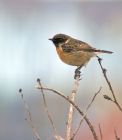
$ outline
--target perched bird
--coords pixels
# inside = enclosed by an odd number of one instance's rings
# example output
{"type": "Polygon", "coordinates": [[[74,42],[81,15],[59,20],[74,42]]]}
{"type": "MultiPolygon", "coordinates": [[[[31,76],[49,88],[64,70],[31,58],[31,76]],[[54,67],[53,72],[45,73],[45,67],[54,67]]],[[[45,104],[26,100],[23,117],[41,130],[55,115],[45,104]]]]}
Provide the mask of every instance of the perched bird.
{"type": "Polygon", "coordinates": [[[92,47],[88,44],[84,42],[73,38],[67,35],[63,34],[57,34],[52,38],[48,40],[51,40],[53,42],[56,48],[56,50],[58,54],[58,55],[63,62],[70,65],[81,67],[87,64],[90,59],[91,58],[95,56],[97,56],[98,53],[106,53],[110,54],[114,52],[104,50],[100,50],[92,47]]]}

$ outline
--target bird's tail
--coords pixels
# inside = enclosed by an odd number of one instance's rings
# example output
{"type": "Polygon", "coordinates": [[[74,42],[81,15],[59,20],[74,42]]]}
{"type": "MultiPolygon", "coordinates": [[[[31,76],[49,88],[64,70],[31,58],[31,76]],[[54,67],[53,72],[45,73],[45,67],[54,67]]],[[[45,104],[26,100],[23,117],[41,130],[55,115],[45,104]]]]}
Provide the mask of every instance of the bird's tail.
{"type": "Polygon", "coordinates": [[[94,48],[81,48],[78,50],[86,52],[92,52],[101,53],[105,53],[112,54],[113,52],[112,51],[102,50],[94,48]]]}
{"type": "Polygon", "coordinates": [[[110,51],[102,50],[95,49],[94,51],[100,53],[105,53],[112,54],[114,52],[110,51]]]}

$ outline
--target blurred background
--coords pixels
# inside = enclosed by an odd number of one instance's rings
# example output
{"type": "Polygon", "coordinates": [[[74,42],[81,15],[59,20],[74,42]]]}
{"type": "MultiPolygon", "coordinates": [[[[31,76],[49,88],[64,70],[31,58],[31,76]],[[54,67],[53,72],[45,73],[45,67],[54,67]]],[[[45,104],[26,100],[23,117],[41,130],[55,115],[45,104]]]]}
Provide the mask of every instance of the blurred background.
{"type": "MultiPolygon", "coordinates": [[[[39,131],[42,140],[53,140],[52,128],[45,112],[44,109],[42,97],[39,90],[35,88],[37,78],[40,78],[45,86],[56,89],[66,95],[70,95],[74,80],[73,79],[75,67],[64,64],[57,56],[54,45],[48,39],[59,33],[64,33],[73,37],[87,42],[95,48],[109,50],[114,52],[112,55],[106,54],[99,55],[103,58],[103,66],[108,69],[107,73],[120,104],[122,105],[122,93],[121,95],[122,88],[121,84],[122,80],[122,67],[121,63],[122,59],[122,1],[96,1],[64,0],[66,1],[54,0],[0,0],[0,140],[11,140],[15,139],[20,140],[24,139],[29,140],[35,140],[34,136],[30,127],[25,120],[26,116],[22,101],[18,90],[22,87],[24,96],[30,108],[34,122],[39,131]]],[[[111,96],[111,94],[99,66],[96,58],[93,58],[86,67],[82,69],[82,79],[80,83],[79,91],[77,96],[76,101],[82,109],[85,109],[101,85],[102,87],[102,91],[97,97],[89,111],[88,115],[99,135],[98,125],[100,122],[103,133],[103,139],[108,140],[115,139],[114,133],[114,129],[116,129],[119,137],[122,138],[122,114],[114,104],[102,98],[102,95],[106,94],[111,96]]],[[[61,136],[65,136],[66,124],[67,119],[68,103],[61,98],[54,94],[46,91],[47,102],[58,132],[61,136]]],[[[77,140],[84,139],[93,140],[92,134],[84,121],[81,127],[80,131],[76,137],[77,140]]],[[[77,111],[74,116],[74,130],[77,125],[80,117],[77,111]]]]}

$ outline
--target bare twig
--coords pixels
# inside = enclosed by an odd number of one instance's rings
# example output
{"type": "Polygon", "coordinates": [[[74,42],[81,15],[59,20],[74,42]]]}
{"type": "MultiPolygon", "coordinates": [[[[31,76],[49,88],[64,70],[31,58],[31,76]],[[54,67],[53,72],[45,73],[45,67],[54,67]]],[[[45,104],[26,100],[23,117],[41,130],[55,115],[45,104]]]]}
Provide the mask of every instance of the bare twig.
{"type": "Polygon", "coordinates": [[[102,88],[101,86],[97,92],[96,92],[88,106],[87,105],[86,112],[87,112],[89,108],[90,108],[96,97],[100,92],[102,88]]]}
{"type": "Polygon", "coordinates": [[[103,137],[101,127],[99,123],[99,129],[100,135],[100,139],[103,140],[103,137]]]}
{"type": "Polygon", "coordinates": [[[98,138],[94,128],[90,121],[86,116],[85,114],[84,116],[84,114],[78,106],[73,102],[69,99],[70,98],[63,95],[63,94],[56,90],[50,88],[39,86],[41,85],[36,86],[37,89],[41,89],[45,90],[50,91],[60,96],[66,100],[73,105],[73,106],[85,120],[89,127],[91,131],[94,138],[94,140],[98,140],[98,138]]]}
{"type": "MultiPolygon", "coordinates": [[[[51,124],[53,129],[54,135],[56,135],[56,128],[53,121],[50,113],[48,109],[48,107],[45,96],[43,89],[44,88],[41,88],[42,95],[45,109],[46,112],[49,120],[51,124]]],[[[41,83],[39,78],[38,77],[37,81],[40,87],[42,87],[42,84],[41,83]]]]}
{"type": "MultiPolygon", "coordinates": [[[[102,88],[101,86],[97,92],[96,92],[91,101],[87,107],[85,112],[84,115],[85,116],[86,116],[89,109],[94,101],[96,97],[100,92],[102,88]]],[[[80,124],[79,122],[78,126],[72,136],[72,139],[74,139],[74,138],[78,132],[82,123],[84,119],[84,117],[80,120],[80,124]]]]}
{"type": "MultiPolygon", "coordinates": [[[[66,135],[66,140],[70,140],[71,138],[71,134],[72,124],[73,116],[74,108],[72,104],[70,103],[68,115],[67,119],[67,123],[65,124],[67,124],[66,135]]],[[[75,73],[75,79],[74,84],[70,98],[70,99],[73,103],[75,100],[75,99],[78,89],[80,78],[80,72],[79,74],[75,73]]]]}
{"type": "Polygon", "coordinates": [[[29,109],[28,105],[25,99],[24,98],[22,91],[22,89],[19,89],[19,93],[21,94],[22,102],[23,100],[25,110],[27,114],[27,118],[26,119],[29,125],[31,126],[33,133],[37,140],[41,140],[40,136],[36,128],[33,123],[31,113],[29,109]]]}
{"type": "Polygon", "coordinates": [[[122,107],[120,105],[117,100],[114,92],[111,84],[107,76],[107,71],[102,65],[102,59],[101,58],[97,56],[99,64],[103,73],[105,79],[108,85],[113,97],[113,98],[114,99],[109,101],[113,101],[116,105],[120,111],[122,111],[122,107]]]}
{"type": "Polygon", "coordinates": [[[57,140],[64,140],[61,136],[57,135],[56,135],[53,137],[57,140]]]}
{"type": "Polygon", "coordinates": [[[117,134],[116,130],[114,128],[115,140],[120,140],[120,139],[117,134]]]}

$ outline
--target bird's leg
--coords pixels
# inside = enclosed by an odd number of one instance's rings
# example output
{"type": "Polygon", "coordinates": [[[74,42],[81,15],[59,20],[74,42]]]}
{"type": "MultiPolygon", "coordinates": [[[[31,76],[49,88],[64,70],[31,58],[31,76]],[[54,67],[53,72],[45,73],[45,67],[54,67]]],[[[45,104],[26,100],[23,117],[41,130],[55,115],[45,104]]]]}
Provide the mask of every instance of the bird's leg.
{"type": "Polygon", "coordinates": [[[80,71],[83,66],[82,64],[81,66],[77,67],[77,69],[75,71],[74,79],[78,78],[76,77],[80,78],[81,74],[80,76],[81,72],[82,71],[80,71]]]}

